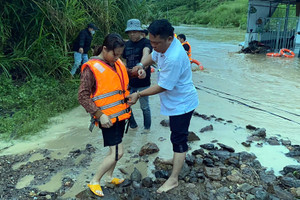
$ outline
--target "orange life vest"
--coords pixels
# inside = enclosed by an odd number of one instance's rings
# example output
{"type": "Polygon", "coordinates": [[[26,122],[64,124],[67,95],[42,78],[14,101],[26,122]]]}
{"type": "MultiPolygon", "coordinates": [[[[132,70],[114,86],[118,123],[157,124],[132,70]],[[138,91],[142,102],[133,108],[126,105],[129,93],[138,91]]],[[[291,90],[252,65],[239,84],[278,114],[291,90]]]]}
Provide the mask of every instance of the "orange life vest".
{"type": "Polygon", "coordinates": [[[192,61],[191,52],[191,48],[190,44],[186,41],[181,44],[183,45],[187,44],[189,47],[189,51],[188,49],[187,54],[188,56],[190,61],[192,61]]]}
{"type": "Polygon", "coordinates": [[[112,123],[116,123],[117,116],[119,121],[127,119],[131,116],[131,111],[129,106],[126,102],[125,98],[129,95],[129,91],[127,89],[129,82],[129,80],[126,68],[120,59],[115,63],[116,70],[104,62],[99,59],[93,58],[87,62],[82,65],[81,71],[82,73],[85,67],[89,67],[93,73],[96,80],[96,89],[94,93],[89,96],[94,102],[99,109],[106,115],[110,117],[112,123]]]}

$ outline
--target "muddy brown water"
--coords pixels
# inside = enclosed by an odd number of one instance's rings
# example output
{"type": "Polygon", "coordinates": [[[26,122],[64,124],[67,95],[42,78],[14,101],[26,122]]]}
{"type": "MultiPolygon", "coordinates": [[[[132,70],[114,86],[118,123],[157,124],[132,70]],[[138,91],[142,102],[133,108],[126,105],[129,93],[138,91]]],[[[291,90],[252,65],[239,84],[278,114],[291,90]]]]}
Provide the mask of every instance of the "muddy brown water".
{"type": "MultiPolygon", "coordinates": [[[[298,58],[270,58],[263,55],[248,55],[235,53],[241,48],[237,45],[244,40],[244,32],[231,29],[218,29],[197,27],[179,26],[174,28],[177,34],[184,33],[192,47],[192,57],[200,61],[206,69],[193,72],[193,79],[199,95],[200,104],[196,111],[207,115],[211,115],[233,121],[233,123],[222,123],[214,121],[207,121],[194,116],[191,121],[190,130],[194,132],[200,137],[201,141],[191,143],[190,147],[195,150],[201,144],[208,143],[214,140],[233,147],[238,151],[245,151],[255,153],[262,165],[274,170],[278,174],[283,167],[289,164],[299,164],[294,160],[283,155],[289,150],[282,146],[271,146],[265,143],[262,148],[252,145],[249,149],[241,145],[251,133],[244,128],[248,124],[267,129],[267,137],[275,136],[285,139],[290,139],[293,144],[300,144],[300,137],[298,136],[300,129],[300,62],[298,58]],[[214,125],[214,131],[199,133],[200,129],[210,124],[214,125]],[[280,162],[273,162],[280,159],[280,162]]],[[[0,151],[0,155],[21,154],[34,149],[45,148],[51,151],[50,158],[62,159],[66,157],[71,150],[84,149],[88,143],[98,148],[91,163],[75,179],[75,185],[65,193],[64,198],[71,198],[86,188],[86,184],[90,179],[96,168],[107,152],[108,148],[103,148],[103,143],[100,131],[96,129],[91,133],[87,130],[89,123],[89,116],[81,106],[62,114],[52,119],[47,129],[27,141],[14,141],[10,143],[0,143],[0,150],[7,146],[12,146],[4,150],[0,151]]],[[[169,128],[160,126],[160,121],[168,117],[160,115],[160,109],[159,96],[150,96],[152,119],[152,126],[150,134],[142,134],[142,114],[138,104],[133,107],[139,127],[136,131],[129,130],[123,140],[125,151],[124,157],[120,161],[115,172],[116,176],[125,176],[117,168],[122,168],[130,174],[136,166],[142,172],[143,177],[148,176],[153,177],[152,171],[154,167],[152,162],[157,156],[167,158],[172,157],[172,147],[169,139],[170,133],[169,128]],[[138,162],[140,158],[135,156],[146,142],[155,142],[161,150],[156,154],[148,156],[149,162],[138,162]]],[[[41,190],[53,192],[58,189],[65,174],[70,169],[66,169],[51,178],[49,182],[44,185],[34,186],[41,190]]],[[[20,179],[16,187],[21,188],[28,186],[34,177],[29,175],[20,179]]],[[[44,158],[39,154],[33,154],[28,162],[44,158]]],[[[157,81],[155,72],[152,76],[153,84],[157,81]]],[[[25,163],[17,163],[12,168],[17,168],[25,163]]],[[[79,155],[77,162],[79,163],[81,158],[79,155]]]]}

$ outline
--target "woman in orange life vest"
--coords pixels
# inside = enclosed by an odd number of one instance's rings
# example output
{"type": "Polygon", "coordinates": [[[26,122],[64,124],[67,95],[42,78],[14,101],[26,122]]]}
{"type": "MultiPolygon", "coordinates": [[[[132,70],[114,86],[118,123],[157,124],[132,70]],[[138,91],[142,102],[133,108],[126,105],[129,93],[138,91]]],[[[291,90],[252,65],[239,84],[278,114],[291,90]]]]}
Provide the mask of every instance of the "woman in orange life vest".
{"type": "Polygon", "coordinates": [[[179,34],[177,37],[177,38],[182,44],[184,48],[187,53],[188,56],[191,63],[194,63],[198,65],[201,71],[202,69],[203,71],[203,67],[202,65],[198,60],[192,59],[191,54],[191,46],[186,40],[186,36],[183,34],[179,34]]]}
{"type": "Polygon", "coordinates": [[[120,35],[115,33],[113,33],[106,36],[102,46],[95,47],[94,56],[89,61],[82,65],[81,74],[80,86],[78,94],[78,99],[81,105],[93,116],[90,130],[90,132],[96,122],[101,129],[105,146],[109,146],[109,152],[100,165],[99,168],[90,182],[88,186],[93,193],[98,196],[104,196],[99,182],[105,173],[107,182],[117,185],[123,182],[125,180],[112,177],[113,172],[118,160],[123,156],[123,150],[122,139],[124,134],[125,126],[125,120],[130,118],[131,112],[126,97],[130,94],[127,89],[129,81],[126,68],[119,58],[122,54],[125,46],[125,43],[120,35]]]}

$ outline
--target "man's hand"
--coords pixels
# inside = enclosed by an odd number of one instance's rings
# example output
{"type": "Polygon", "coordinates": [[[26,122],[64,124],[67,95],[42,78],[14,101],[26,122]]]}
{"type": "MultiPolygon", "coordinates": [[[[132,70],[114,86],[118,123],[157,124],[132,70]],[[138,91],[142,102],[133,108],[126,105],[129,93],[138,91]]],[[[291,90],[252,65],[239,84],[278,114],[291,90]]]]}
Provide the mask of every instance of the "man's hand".
{"type": "Polygon", "coordinates": [[[134,94],[130,94],[130,95],[126,97],[129,99],[127,102],[129,105],[132,105],[136,103],[139,97],[139,94],[137,93],[132,93],[134,94]]]}
{"type": "Polygon", "coordinates": [[[84,52],[83,48],[79,48],[79,53],[83,54],[84,52]]]}
{"type": "Polygon", "coordinates": [[[102,127],[105,128],[109,128],[113,125],[110,119],[107,115],[103,114],[102,114],[100,118],[100,122],[102,127]]]}

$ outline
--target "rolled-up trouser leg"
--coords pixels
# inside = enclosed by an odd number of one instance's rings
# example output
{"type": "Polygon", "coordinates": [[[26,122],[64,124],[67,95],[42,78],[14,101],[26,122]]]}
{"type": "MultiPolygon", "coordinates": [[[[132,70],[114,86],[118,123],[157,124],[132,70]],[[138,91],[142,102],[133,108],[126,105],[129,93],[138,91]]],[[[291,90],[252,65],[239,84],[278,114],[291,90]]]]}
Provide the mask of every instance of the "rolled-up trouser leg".
{"type": "Polygon", "coordinates": [[[188,135],[188,131],[193,111],[191,111],[189,112],[181,115],[171,116],[169,117],[170,123],[171,136],[171,140],[173,147],[173,151],[177,153],[182,153],[187,151],[188,149],[187,141],[188,135]]]}

